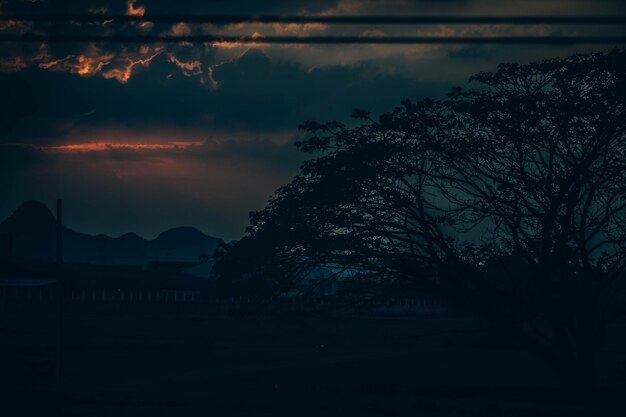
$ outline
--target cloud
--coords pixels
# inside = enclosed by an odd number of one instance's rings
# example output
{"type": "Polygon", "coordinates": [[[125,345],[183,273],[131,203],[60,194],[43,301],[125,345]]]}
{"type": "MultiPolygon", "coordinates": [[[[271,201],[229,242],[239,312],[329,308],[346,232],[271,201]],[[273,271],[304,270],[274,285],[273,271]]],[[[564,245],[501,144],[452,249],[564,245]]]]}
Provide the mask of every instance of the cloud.
{"type": "Polygon", "coordinates": [[[447,89],[447,84],[422,84],[401,75],[379,73],[367,65],[325,67],[309,69],[289,61],[271,58],[261,50],[253,49],[234,59],[213,65],[211,83],[203,87],[194,77],[205,77],[208,82],[210,73],[195,59],[182,59],[160,50],[149,49],[142,52],[130,51],[104,65],[103,54],[99,50],[81,60],[75,56],[63,62],[55,63],[55,67],[66,65],[73,71],[85,71],[84,79],[70,73],[31,68],[17,72],[0,74],[0,87],[11,104],[0,116],[4,130],[3,141],[30,143],[61,143],[68,137],[84,134],[86,130],[115,125],[141,130],[147,127],[184,127],[190,131],[202,131],[207,136],[221,132],[295,132],[298,125],[305,120],[344,119],[357,107],[379,112],[391,109],[403,99],[439,94],[447,89]],[[116,78],[125,84],[94,75],[116,78]],[[136,71],[150,64],[149,71],[136,71]],[[172,74],[173,68],[181,72],[172,74]]]}
{"type": "Polygon", "coordinates": [[[181,69],[182,73],[186,76],[190,77],[191,76],[202,75],[203,73],[202,63],[198,60],[184,61],[179,59],[173,54],[169,53],[167,56],[168,62],[172,63],[181,69]]]}
{"type": "Polygon", "coordinates": [[[173,25],[169,33],[170,35],[175,36],[188,36],[191,34],[191,30],[190,26],[183,22],[180,22],[173,25]]]}
{"type": "Polygon", "coordinates": [[[17,72],[22,70],[28,67],[28,64],[25,63],[22,57],[18,56],[14,56],[16,57],[11,57],[0,61],[0,72],[17,72]]]}
{"type": "Polygon", "coordinates": [[[114,79],[124,84],[128,82],[133,72],[133,69],[137,66],[149,66],[152,61],[163,52],[159,47],[150,55],[144,58],[138,58],[134,59],[129,56],[120,56],[118,59],[122,62],[122,66],[117,68],[113,68],[102,73],[103,78],[114,79]]]}
{"type": "Polygon", "coordinates": [[[73,54],[57,59],[52,59],[49,54],[44,51],[33,58],[34,63],[39,61],[38,68],[55,71],[65,71],[79,75],[83,77],[92,76],[101,72],[104,67],[110,65],[116,54],[104,52],[94,44],[90,44],[84,54],[75,55],[73,54]]]}
{"type": "Polygon", "coordinates": [[[145,13],[146,9],[144,6],[139,5],[135,6],[136,0],[128,0],[127,3],[127,7],[126,14],[132,16],[142,17],[145,13]]]}
{"type": "Polygon", "coordinates": [[[42,146],[38,148],[44,151],[55,152],[100,152],[118,149],[129,150],[146,150],[179,149],[186,149],[201,146],[204,142],[182,141],[178,141],[162,143],[123,143],[99,141],[100,142],[89,142],[71,143],[62,145],[42,146]]]}
{"type": "Polygon", "coordinates": [[[132,48],[124,47],[114,50],[106,49],[98,44],[91,43],[75,52],[67,54],[55,53],[50,46],[44,43],[28,54],[18,55],[0,59],[0,72],[16,72],[31,67],[37,67],[41,69],[56,72],[66,72],[83,77],[101,76],[106,79],[114,79],[123,84],[129,81],[136,68],[149,66],[153,59],[165,51],[164,47],[156,47],[144,45],[132,48]]]}
{"type": "MultiPolygon", "coordinates": [[[[295,62],[307,68],[368,64],[376,64],[380,72],[401,73],[406,77],[419,77],[420,81],[441,81],[468,77],[470,71],[459,65],[448,65],[447,59],[453,55],[457,61],[466,56],[467,47],[460,45],[313,45],[254,45],[239,43],[216,43],[212,45],[193,45],[182,42],[176,45],[164,45],[158,46],[181,62],[198,62],[199,70],[190,71],[183,66],[177,65],[185,76],[194,75],[198,82],[216,89],[217,83],[212,73],[216,65],[232,61],[252,46],[261,47],[269,56],[295,62]],[[190,49],[194,51],[194,57],[188,57],[190,49]]],[[[579,0],[567,2],[563,0],[494,2],[487,0],[391,0],[382,2],[377,0],[301,1],[285,2],[271,0],[262,2],[217,0],[212,2],[193,0],[185,3],[185,13],[247,14],[258,15],[262,14],[383,15],[391,14],[404,15],[513,15],[522,10],[531,15],[576,14],[604,14],[613,15],[626,13],[626,3],[613,0],[592,3],[579,0]]],[[[596,35],[599,28],[593,25],[525,26],[497,25],[371,25],[367,26],[304,24],[257,24],[193,25],[180,22],[173,25],[146,22],[138,23],[110,22],[98,28],[105,33],[135,34],[149,30],[160,34],[185,35],[197,32],[235,36],[266,35],[296,35],[300,36],[349,34],[367,36],[431,35],[448,36],[479,35],[483,36],[546,35],[557,33],[576,35],[596,35]]],[[[142,66],[147,57],[138,54],[135,47],[108,44],[99,46],[102,50],[101,60],[91,55],[89,50],[73,44],[71,52],[60,54],[57,47],[48,49],[50,61],[65,61],[67,65],[51,66],[37,59],[37,51],[30,46],[11,45],[0,52],[0,70],[16,72],[37,64],[54,71],[67,71],[81,76],[94,74],[114,79],[121,83],[128,83],[138,65],[142,66]],[[104,66],[113,66],[105,71],[104,66]]],[[[111,13],[120,12],[141,17],[147,12],[157,14],[180,13],[179,6],[174,2],[162,0],[151,1],[148,6],[133,0],[116,4],[93,0],[86,0],[84,6],[88,10],[105,10],[111,13]]],[[[565,56],[577,48],[569,47],[524,47],[490,46],[490,60],[480,70],[495,66],[498,62],[560,54],[565,56]]],[[[65,11],[77,11],[67,6],[53,7],[47,3],[28,4],[10,0],[4,8],[8,11],[31,11],[59,13],[65,11]]],[[[46,32],[52,28],[45,23],[38,22],[33,28],[20,22],[7,21],[8,30],[46,32]]],[[[623,27],[602,27],[609,34],[625,34],[623,27]]],[[[84,23],[77,30],[93,27],[84,23]]]]}

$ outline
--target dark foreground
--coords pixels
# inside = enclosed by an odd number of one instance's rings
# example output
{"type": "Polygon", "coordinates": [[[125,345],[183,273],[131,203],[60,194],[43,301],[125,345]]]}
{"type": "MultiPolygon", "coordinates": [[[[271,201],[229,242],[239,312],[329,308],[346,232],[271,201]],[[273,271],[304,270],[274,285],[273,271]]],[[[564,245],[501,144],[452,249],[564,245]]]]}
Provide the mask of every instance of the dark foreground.
{"type": "Polygon", "coordinates": [[[612,328],[612,340],[600,359],[599,373],[600,389],[586,411],[568,393],[560,391],[556,380],[547,367],[526,354],[497,345],[467,320],[444,318],[397,318],[347,317],[295,314],[272,318],[247,315],[227,318],[198,314],[132,312],[112,309],[97,312],[69,311],[65,323],[65,344],[62,388],[56,388],[56,323],[53,310],[48,314],[3,306],[0,322],[1,416],[320,416],[520,416],[621,415],[623,391],[626,386],[626,347],[623,327],[612,328]]]}

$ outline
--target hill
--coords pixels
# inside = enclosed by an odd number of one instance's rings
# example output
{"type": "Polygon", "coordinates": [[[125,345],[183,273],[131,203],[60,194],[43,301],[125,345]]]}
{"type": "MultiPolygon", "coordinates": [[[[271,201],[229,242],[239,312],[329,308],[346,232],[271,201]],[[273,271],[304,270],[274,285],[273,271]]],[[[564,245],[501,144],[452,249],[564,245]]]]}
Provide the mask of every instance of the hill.
{"type": "MultiPolygon", "coordinates": [[[[166,230],[153,240],[146,239],[134,233],[128,233],[118,237],[112,237],[105,235],[90,235],[63,227],[64,257],[65,261],[109,265],[135,265],[144,266],[150,261],[198,261],[199,254],[211,254],[222,241],[222,239],[206,235],[194,227],[179,227],[166,230]]],[[[56,221],[54,215],[45,204],[35,201],[28,201],[17,208],[14,213],[0,224],[0,239],[4,242],[2,246],[5,251],[10,250],[14,258],[40,260],[54,260],[56,248],[56,221]]]]}

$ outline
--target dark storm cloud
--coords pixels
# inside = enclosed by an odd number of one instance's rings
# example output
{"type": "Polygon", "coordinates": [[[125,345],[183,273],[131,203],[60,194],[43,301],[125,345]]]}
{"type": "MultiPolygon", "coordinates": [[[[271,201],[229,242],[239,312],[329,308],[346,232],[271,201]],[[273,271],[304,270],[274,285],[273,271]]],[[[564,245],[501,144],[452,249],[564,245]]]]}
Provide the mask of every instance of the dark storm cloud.
{"type": "Polygon", "coordinates": [[[360,107],[378,111],[387,110],[404,98],[412,98],[435,93],[438,86],[421,86],[406,77],[371,73],[366,66],[341,67],[335,66],[308,70],[297,64],[281,60],[273,60],[259,50],[251,50],[235,60],[216,65],[213,70],[213,79],[218,85],[214,89],[200,85],[197,79],[174,72],[174,65],[161,56],[148,68],[142,70],[126,84],[97,77],[81,78],[69,73],[29,69],[14,73],[0,73],[0,89],[6,93],[4,100],[10,103],[0,117],[5,132],[3,142],[43,142],[64,140],[66,136],[82,126],[115,125],[142,127],[149,125],[177,126],[198,130],[206,130],[207,136],[216,131],[255,131],[266,132],[290,130],[295,133],[298,124],[307,119],[324,119],[348,116],[353,108],[360,107]]]}

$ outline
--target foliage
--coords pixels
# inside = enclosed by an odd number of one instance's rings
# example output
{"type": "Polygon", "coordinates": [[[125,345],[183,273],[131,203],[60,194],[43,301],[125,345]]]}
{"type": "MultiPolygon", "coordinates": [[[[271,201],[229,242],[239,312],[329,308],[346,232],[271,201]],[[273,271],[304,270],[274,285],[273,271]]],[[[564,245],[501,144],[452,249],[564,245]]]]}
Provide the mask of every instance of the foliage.
{"type": "Polygon", "coordinates": [[[337,122],[305,122],[300,128],[310,136],[298,145],[303,151],[317,156],[303,164],[300,174],[289,184],[278,190],[265,209],[252,214],[248,237],[265,250],[264,261],[289,267],[282,270],[294,280],[320,265],[343,266],[366,276],[412,283],[418,288],[446,295],[450,300],[494,323],[505,335],[552,363],[563,376],[573,369],[591,379],[594,352],[602,341],[606,322],[620,312],[613,301],[623,288],[626,248],[626,52],[617,50],[526,64],[501,64],[495,73],[479,73],[469,80],[480,85],[475,89],[454,88],[445,100],[403,101],[401,106],[375,120],[363,109],[352,114],[363,123],[353,128],[337,122]]]}

